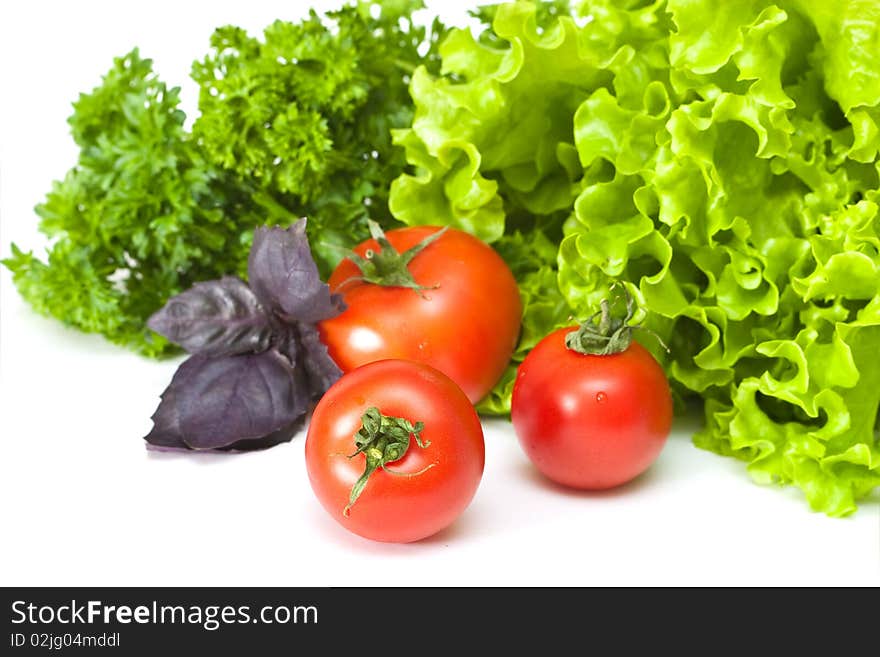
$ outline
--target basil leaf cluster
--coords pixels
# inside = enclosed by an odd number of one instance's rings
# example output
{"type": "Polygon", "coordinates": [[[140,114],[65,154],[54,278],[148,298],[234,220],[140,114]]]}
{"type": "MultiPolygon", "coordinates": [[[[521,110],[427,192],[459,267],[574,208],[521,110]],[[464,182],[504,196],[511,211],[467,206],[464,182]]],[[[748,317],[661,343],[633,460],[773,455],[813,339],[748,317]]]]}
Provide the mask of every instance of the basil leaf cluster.
{"type": "Polygon", "coordinates": [[[306,236],[305,218],[287,229],[261,227],[256,230],[248,263],[249,284],[231,276],[198,284],[173,298],[147,321],[151,329],[187,350],[192,355],[180,365],[153,416],[154,427],[145,439],[149,445],[160,448],[203,450],[243,450],[268,447],[290,440],[302,424],[313,403],[342,375],[320,340],[316,322],[338,315],[344,308],[341,298],[322,282],[306,236]]]}

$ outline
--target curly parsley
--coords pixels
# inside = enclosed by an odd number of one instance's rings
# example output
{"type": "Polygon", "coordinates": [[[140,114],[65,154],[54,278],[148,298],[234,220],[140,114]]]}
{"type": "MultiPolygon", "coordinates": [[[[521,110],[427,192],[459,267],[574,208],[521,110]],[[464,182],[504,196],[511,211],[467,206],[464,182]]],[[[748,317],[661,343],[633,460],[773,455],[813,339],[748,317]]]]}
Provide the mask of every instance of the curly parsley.
{"type": "Polygon", "coordinates": [[[5,261],[22,296],[38,311],[85,331],[101,333],[112,341],[152,357],[177,349],[169,341],[147,329],[144,321],[170,298],[200,281],[237,273],[244,276],[254,227],[267,224],[288,225],[306,215],[317,264],[325,274],[340,256],[332,244],[351,244],[367,236],[367,219],[393,224],[386,200],[390,183],[407,165],[402,149],[392,145],[390,130],[410,125],[413,107],[408,91],[409,75],[419,64],[438,69],[437,43],[446,28],[436,20],[429,30],[413,23],[412,12],[422,7],[420,0],[390,2],[361,2],[321,16],[312,11],[301,23],[275,21],[259,39],[234,26],[221,27],[212,35],[210,53],[193,65],[192,77],[199,85],[199,113],[190,132],[179,106],[179,89],[166,86],[136,49],[116,60],[99,87],[77,99],[69,124],[80,150],[78,162],[36,208],[42,230],[52,241],[45,261],[12,245],[12,256],[5,261]]]}

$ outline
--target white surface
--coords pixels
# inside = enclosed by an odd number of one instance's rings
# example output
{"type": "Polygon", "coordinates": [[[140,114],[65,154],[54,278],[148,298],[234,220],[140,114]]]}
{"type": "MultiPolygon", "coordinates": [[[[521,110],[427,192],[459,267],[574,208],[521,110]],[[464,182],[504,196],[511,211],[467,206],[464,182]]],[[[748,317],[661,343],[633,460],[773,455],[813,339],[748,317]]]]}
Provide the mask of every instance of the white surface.
{"type": "MultiPolygon", "coordinates": [[[[680,424],[653,470],[629,486],[602,495],[567,492],[542,480],[527,464],[506,421],[486,422],[487,460],[484,478],[473,504],[451,529],[413,546],[377,544],[350,535],[325,514],[312,495],[303,465],[304,436],[265,452],[241,455],[148,454],[140,438],[150,427],[149,418],[177,363],[154,363],[33,314],[16,295],[5,268],[0,275],[0,585],[880,585],[880,509],[876,496],[852,518],[837,520],[810,512],[797,490],[772,490],[752,484],[740,463],[698,450],[689,443],[690,427],[680,424]]],[[[115,57],[137,44],[167,82],[182,85],[186,109],[192,109],[196,98],[187,76],[191,61],[205,52],[212,27],[229,22],[257,31],[276,18],[292,18],[314,2],[38,2],[0,3],[0,253],[5,257],[13,240],[26,248],[43,249],[32,208],[77,157],[65,121],[75,95],[94,86],[115,57]]],[[[454,16],[465,2],[433,2],[454,16]]]]}

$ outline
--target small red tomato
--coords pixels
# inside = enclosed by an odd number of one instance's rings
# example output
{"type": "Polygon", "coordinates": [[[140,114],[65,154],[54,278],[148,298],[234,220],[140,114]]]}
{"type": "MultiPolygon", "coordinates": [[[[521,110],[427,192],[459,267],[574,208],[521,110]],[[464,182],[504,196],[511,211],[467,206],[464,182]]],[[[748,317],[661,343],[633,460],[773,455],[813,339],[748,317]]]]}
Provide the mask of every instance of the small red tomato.
{"type": "Polygon", "coordinates": [[[470,503],[481,480],[485,457],[482,427],[472,404],[458,386],[444,374],[424,364],[399,360],[388,360],[371,363],[347,373],[325,393],[313,412],[305,446],[307,470],[312,488],[327,512],[348,530],[370,539],[389,542],[411,542],[430,536],[451,524],[470,503]]]}
{"type": "Polygon", "coordinates": [[[373,238],[358,245],[348,257],[342,260],[329,279],[331,290],[342,295],[347,307],[340,315],[319,323],[319,330],[332,358],[344,372],[376,360],[401,359],[423,362],[443,372],[459,385],[474,404],[484,397],[503,374],[518,340],[522,308],[516,281],[503,259],[489,246],[473,236],[460,230],[421,226],[392,230],[385,235],[377,225],[372,224],[373,238]]]}
{"type": "MultiPolygon", "coordinates": [[[[543,474],[560,484],[581,489],[605,489],[625,483],[645,471],[656,459],[664,446],[671,428],[672,410],[671,392],[663,369],[647,350],[627,336],[619,352],[606,355],[576,351],[581,326],[558,329],[542,340],[528,355],[519,367],[512,395],[511,419],[520,443],[530,459],[543,474]]],[[[613,329],[622,328],[619,322],[613,329]]]]}

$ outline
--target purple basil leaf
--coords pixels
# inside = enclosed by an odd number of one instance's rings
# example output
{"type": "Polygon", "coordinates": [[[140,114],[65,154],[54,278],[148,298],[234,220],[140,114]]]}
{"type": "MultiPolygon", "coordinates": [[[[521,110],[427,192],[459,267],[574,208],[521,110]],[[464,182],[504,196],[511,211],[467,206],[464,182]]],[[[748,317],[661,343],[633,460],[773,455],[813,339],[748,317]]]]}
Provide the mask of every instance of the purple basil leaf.
{"type": "Polygon", "coordinates": [[[288,229],[262,227],[256,228],[248,262],[248,277],[250,287],[264,306],[274,311],[290,323],[297,322],[313,323],[338,315],[343,309],[341,297],[330,293],[329,286],[321,281],[317,267],[313,259],[306,234],[306,219],[301,219],[288,229]]]}
{"type": "Polygon", "coordinates": [[[187,291],[173,297],[147,321],[149,328],[162,335],[191,353],[217,356],[259,352],[268,349],[273,334],[268,315],[251,289],[238,277],[228,276],[217,280],[197,283],[187,291]]]}
{"type": "Polygon", "coordinates": [[[304,414],[292,422],[272,433],[260,438],[243,440],[239,441],[221,449],[228,452],[251,451],[269,448],[285,442],[289,442],[304,425],[306,416],[304,414]]]}
{"type": "Polygon", "coordinates": [[[298,366],[305,368],[313,392],[320,396],[334,383],[342,376],[342,371],[329,355],[328,349],[320,339],[319,331],[313,326],[301,326],[298,331],[299,335],[300,358],[296,361],[298,366]]]}
{"type": "Polygon", "coordinates": [[[301,348],[299,344],[298,333],[299,333],[298,326],[294,325],[286,325],[284,329],[277,334],[274,346],[296,368],[300,357],[301,348]]]}
{"type": "Polygon", "coordinates": [[[266,448],[291,439],[304,422],[311,405],[342,375],[320,340],[316,322],[336,315],[344,309],[340,296],[330,294],[329,287],[320,280],[305,234],[305,219],[286,230],[257,228],[248,264],[250,287],[234,276],[199,284],[173,299],[149,320],[149,326],[194,354],[178,368],[153,417],[154,427],[145,439],[152,446],[163,449],[222,450],[237,451],[266,448]]]}
{"type": "Polygon", "coordinates": [[[302,370],[306,376],[308,386],[315,399],[319,398],[327,389],[341,377],[342,371],[330,357],[326,346],[321,342],[319,333],[315,325],[298,324],[294,326],[288,326],[284,333],[279,335],[276,342],[276,348],[294,364],[298,371],[302,370]]]}
{"type": "Polygon", "coordinates": [[[306,389],[297,384],[294,371],[287,359],[273,349],[264,353],[215,358],[206,361],[197,374],[188,381],[178,400],[181,432],[185,443],[195,449],[213,449],[225,447],[241,440],[262,438],[288,424],[307,411],[311,400],[306,389]]]}
{"type": "Polygon", "coordinates": [[[246,441],[277,442],[292,437],[293,433],[283,431],[302,417],[308,410],[312,400],[303,372],[296,372],[287,359],[274,349],[257,354],[217,357],[194,355],[184,362],[175,374],[153,418],[155,427],[145,439],[151,444],[162,447],[186,447],[199,450],[228,448],[243,449],[246,441]]]}
{"type": "Polygon", "coordinates": [[[179,417],[175,395],[170,385],[162,396],[159,406],[152,417],[154,425],[149,434],[144,438],[149,445],[162,448],[188,449],[181,436],[179,425],[179,417]]]}
{"type": "Polygon", "coordinates": [[[152,417],[154,425],[151,431],[144,439],[151,445],[164,448],[173,448],[190,449],[183,439],[180,426],[180,412],[178,402],[181,391],[185,389],[191,379],[197,374],[209,357],[201,355],[190,357],[179,366],[168,387],[161,395],[161,402],[152,417]]]}

